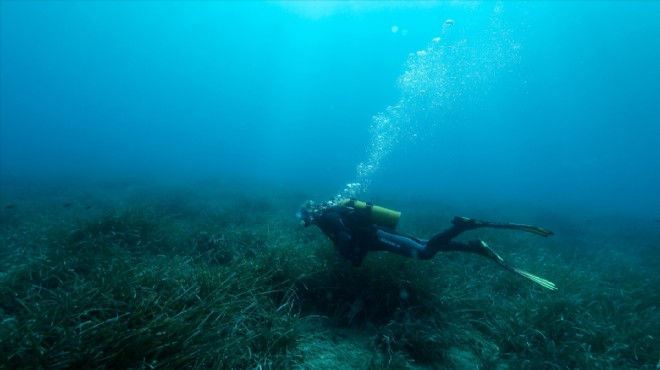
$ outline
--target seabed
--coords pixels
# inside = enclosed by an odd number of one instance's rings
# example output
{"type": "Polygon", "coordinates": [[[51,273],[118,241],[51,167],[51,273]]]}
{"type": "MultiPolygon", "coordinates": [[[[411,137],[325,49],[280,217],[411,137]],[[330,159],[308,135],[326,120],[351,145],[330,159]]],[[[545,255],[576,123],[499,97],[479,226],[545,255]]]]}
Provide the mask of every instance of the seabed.
{"type": "Polygon", "coordinates": [[[173,185],[121,182],[86,185],[25,182],[3,184],[0,201],[0,368],[253,369],[660,369],[660,280],[657,268],[660,261],[660,224],[656,221],[586,213],[561,214],[552,210],[517,207],[498,212],[472,207],[470,215],[458,204],[420,198],[382,195],[367,200],[403,211],[399,231],[426,238],[446,227],[455,215],[534,224],[552,229],[557,235],[549,238],[501,230],[474,230],[465,238],[482,238],[510,262],[556,283],[559,289],[551,292],[504,270],[481,257],[456,253],[440,254],[430,261],[419,261],[382,253],[371,253],[359,269],[337,262],[331,242],[316,228],[301,228],[294,219],[295,210],[304,200],[321,196],[317,193],[257,182],[209,182],[190,185],[173,185]]]}

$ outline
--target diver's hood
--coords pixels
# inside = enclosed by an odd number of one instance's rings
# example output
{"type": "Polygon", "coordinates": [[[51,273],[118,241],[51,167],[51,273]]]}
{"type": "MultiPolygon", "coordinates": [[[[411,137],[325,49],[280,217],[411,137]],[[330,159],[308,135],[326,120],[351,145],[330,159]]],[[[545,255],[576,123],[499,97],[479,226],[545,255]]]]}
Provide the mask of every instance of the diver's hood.
{"type": "Polygon", "coordinates": [[[307,200],[309,201],[304,202],[301,206],[296,214],[296,218],[305,226],[307,226],[313,223],[315,218],[318,214],[319,208],[315,202],[311,200],[307,200]]]}

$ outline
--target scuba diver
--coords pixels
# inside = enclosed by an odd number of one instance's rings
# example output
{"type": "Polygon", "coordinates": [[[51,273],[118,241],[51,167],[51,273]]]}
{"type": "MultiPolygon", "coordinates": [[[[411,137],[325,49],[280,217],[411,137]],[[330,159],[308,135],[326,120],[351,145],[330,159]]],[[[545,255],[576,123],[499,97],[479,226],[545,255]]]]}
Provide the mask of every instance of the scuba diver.
{"type": "Polygon", "coordinates": [[[303,226],[316,225],[333,241],[337,256],[355,266],[360,266],[363,259],[369,251],[387,251],[419,259],[428,260],[439,252],[459,251],[477,254],[489,258],[506,269],[551,290],[557,289],[554,283],[517,268],[506,262],[481,239],[465,243],[452,240],[463,232],[479,228],[493,228],[519,230],[533,233],[545,237],[553,235],[551,231],[538,227],[520,224],[491,222],[461,217],[455,217],[450,228],[435,235],[429,241],[398,233],[395,229],[401,213],[353,199],[335,199],[319,204],[312,201],[305,202],[296,215],[303,226]]]}

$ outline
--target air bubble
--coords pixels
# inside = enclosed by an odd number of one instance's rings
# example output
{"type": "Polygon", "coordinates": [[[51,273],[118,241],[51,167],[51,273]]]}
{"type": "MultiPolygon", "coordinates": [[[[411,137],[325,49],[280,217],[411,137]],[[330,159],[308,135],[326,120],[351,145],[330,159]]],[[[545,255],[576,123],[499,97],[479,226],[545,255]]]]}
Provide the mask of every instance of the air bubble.
{"type": "MultiPolygon", "coordinates": [[[[365,160],[357,165],[355,182],[360,184],[354,187],[346,186],[343,192],[356,197],[367,190],[373,176],[398,142],[404,139],[412,142],[425,139],[447,126],[453,106],[461,103],[460,98],[469,93],[488,90],[487,82],[500,70],[515,60],[520,45],[511,40],[511,31],[502,27],[500,19],[503,6],[499,3],[494,6],[490,27],[468,39],[451,40],[450,30],[455,24],[454,19],[446,19],[442,24],[441,34],[444,38],[433,37],[426,49],[409,54],[405,65],[407,70],[397,79],[400,96],[398,102],[373,116],[370,129],[371,137],[367,146],[367,155],[365,160]]],[[[394,24],[390,31],[403,35],[404,31],[394,24]]]]}

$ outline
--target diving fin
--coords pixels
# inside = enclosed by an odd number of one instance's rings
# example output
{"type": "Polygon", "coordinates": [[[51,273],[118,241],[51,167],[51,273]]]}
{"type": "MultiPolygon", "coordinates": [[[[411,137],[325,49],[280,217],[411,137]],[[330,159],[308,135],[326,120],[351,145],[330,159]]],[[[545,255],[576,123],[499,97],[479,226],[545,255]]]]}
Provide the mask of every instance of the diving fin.
{"type": "Polygon", "coordinates": [[[549,290],[557,290],[556,285],[550,281],[542,278],[520,269],[513,266],[508,263],[488,246],[485,242],[480,240],[481,246],[485,252],[481,254],[492,259],[501,266],[510,271],[516,274],[534,282],[549,290]]]}
{"type": "Polygon", "coordinates": [[[557,290],[557,288],[555,284],[550,281],[547,280],[542,278],[520,269],[510,266],[514,269],[511,271],[536,283],[547,289],[552,290],[557,290]]]}
{"type": "Polygon", "coordinates": [[[523,224],[511,223],[503,223],[486,221],[468,218],[466,217],[455,217],[452,221],[453,224],[462,228],[465,230],[469,230],[483,227],[492,228],[518,230],[529,232],[545,237],[555,234],[552,231],[535,226],[523,224]]]}
{"type": "Polygon", "coordinates": [[[553,235],[555,233],[549,230],[534,226],[521,224],[507,223],[505,224],[500,224],[503,226],[493,226],[496,227],[524,231],[536,234],[545,237],[553,235]]]}

